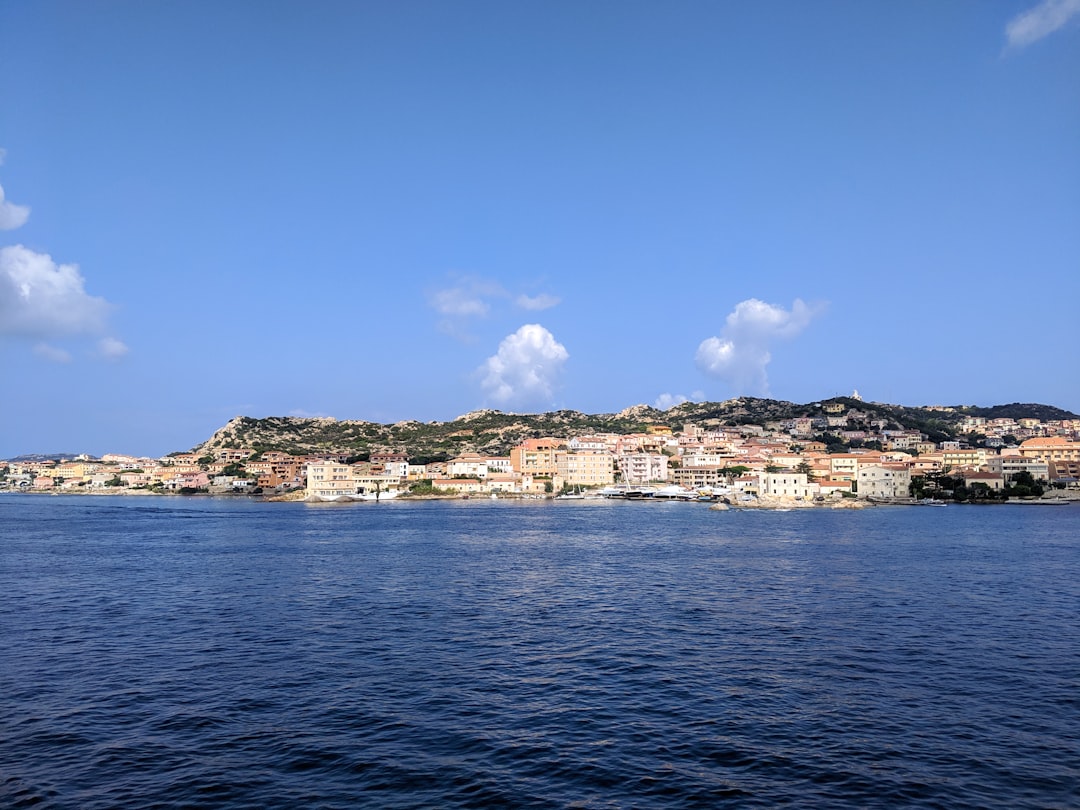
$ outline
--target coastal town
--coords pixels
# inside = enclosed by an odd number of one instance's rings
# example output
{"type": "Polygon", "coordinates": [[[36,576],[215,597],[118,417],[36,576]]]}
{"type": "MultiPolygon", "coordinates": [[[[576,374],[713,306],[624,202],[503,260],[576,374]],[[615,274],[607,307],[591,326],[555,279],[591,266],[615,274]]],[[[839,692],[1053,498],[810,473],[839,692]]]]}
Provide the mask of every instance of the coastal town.
{"type": "Polygon", "coordinates": [[[597,432],[523,439],[502,456],[468,452],[440,460],[415,460],[406,446],[362,454],[335,452],[298,454],[250,447],[223,446],[151,459],[118,454],[0,461],[0,492],[210,494],[318,501],[387,500],[402,497],[599,497],[700,499],[745,504],[812,504],[988,502],[1053,496],[1059,499],[1080,498],[1080,420],[1060,419],[963,417],[954,440],[935,441],[919,430],[905,429],[861,411],[855,402],[823,402],[816,415],[755,424],[717,426],[656,424],[634,433],[597,432]]]}

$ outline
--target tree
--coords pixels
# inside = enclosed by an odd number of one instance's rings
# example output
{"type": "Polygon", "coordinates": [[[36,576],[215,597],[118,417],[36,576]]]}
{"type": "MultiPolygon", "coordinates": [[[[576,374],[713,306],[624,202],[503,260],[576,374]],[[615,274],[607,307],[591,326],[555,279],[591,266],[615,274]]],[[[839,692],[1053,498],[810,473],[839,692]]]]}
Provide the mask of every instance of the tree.
{"type": "Polygon", "coordinates": [[[1030,471],[1022,470],[1011,476],[1011,481],[1014,486],[1025,486],[1030,487],[1035,486],[1036,483],[1034,478],[1030,471]]]}
{"type": "Polygon", "coordinates": [[[925,497],[927,481],[925,476],[920,475],[916,475],[911,478],[909,485],[909,492],[910,496],[917,499],[921,499],[925,497]]]}
{"type": "Polygon", "coordinates": [[[1022,497],[1029,496],[1041,496],[1044,491],[1043,486],[1035,480],[1032,474],[1026,470],[1021,470],[1011,476],[1011,484],[1005,488],[1004,492],[1008,496],[1022,497]]]}
{"type": "Polygon", "coordinates": [[[808,461],[803,460],[796,466],[795,471],[806,476],[808,482],[812,482],[814,478],[814,473],[812,465],[808,461]]]}
{"type": "Polygon", "coordinates": [[[973,501],[978,500],[993,500],[997,498],[997,493],[987,484],[983,482],[975,482],[970,485],[969,492],[969,499],[973,501]]]}

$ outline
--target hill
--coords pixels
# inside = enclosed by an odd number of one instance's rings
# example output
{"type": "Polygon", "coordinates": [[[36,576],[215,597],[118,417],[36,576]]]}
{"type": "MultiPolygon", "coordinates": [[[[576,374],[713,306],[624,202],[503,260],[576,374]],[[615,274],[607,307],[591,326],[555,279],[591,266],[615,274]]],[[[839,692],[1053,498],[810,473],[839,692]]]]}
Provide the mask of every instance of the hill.
{"type": "Polygon", "coordinates": [[[854,425],[876,421],[887,423],[887,429],[918,429],[937,442],[956,436],[959,423],[970,415],[991,418],[1080,419],[1076,414],[1047,405],[1014,403],[983,408],[975,406],[913,407],[866,402],[845,397],[804,404],[775,400],[745,397],[719,402],[687,402],[663,411],[642,404],[615,413],[590,415],[569,409],[538,414],[513,414],[490,409],[470,412],[448,422],[405,421],[392,424],[325,418],[270,417],[259,419],[242,416],[234,418],[191,452],[205,454],[227,448],[282,451],[294,454],[342,453],[361,458],[373,452],[403,451],[416,462],[449,458],[468,452],[504,456],[525,438],[547,436],[563,438],[594,432],[634,433],[659,425],[680,431],[688,423],[708,428],[749,425],[764,426],[791,418],[824,416],[827,407],[854,415],[854,425]]]}

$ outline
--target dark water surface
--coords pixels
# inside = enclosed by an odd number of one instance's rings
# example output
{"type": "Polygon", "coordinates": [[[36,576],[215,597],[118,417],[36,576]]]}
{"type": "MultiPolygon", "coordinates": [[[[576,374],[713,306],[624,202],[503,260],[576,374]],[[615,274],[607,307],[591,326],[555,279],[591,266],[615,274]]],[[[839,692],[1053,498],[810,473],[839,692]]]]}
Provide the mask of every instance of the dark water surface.
{"type": "Polygon", "coordinates": [[[917,807],[1074,808],[1080,806],[1080,506],[717,513],[698,504],[474,501],[310,506],[207,499],[0,496],[0,806],[57,808],[500,807],[917,807]]]}

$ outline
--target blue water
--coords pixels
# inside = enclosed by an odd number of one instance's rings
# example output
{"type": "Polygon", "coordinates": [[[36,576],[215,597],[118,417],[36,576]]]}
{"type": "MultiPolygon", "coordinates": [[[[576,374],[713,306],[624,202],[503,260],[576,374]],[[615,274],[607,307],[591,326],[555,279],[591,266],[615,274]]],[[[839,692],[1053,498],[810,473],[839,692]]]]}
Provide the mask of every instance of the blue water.
{"type": "Polygon", "coordinates": [[[0,806],[49,808],[508,807],[559,808],[827,807],[1062,808],[1080,806],[1080,507],[884,508],[864,511],[714,512],[698,504],[488,501],[313,505],[206,499],[0,495],[0,806]]]}

